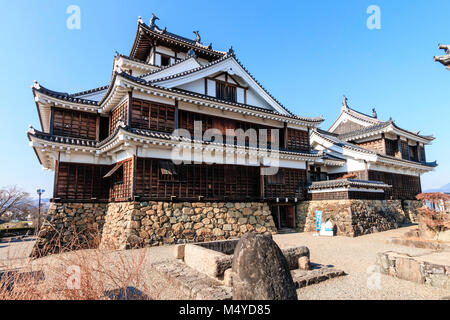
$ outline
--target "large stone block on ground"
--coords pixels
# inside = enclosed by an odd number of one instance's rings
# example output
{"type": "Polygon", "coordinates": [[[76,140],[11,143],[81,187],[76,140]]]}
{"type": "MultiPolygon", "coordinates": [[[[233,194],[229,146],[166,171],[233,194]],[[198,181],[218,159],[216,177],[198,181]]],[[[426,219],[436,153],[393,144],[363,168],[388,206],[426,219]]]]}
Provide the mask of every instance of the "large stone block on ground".
{"type": "Polygon", "coordinates": [[[222,276],[226,270],[231,267],[231,256],[228,256],[220,252],[214,251],[203,247],[199,245],[191,244],[186,244],[185,247],[184,257],[184,261],[186,265],[194,269],[211,277],[217,278],[222,276]]]}
{"type": "Polygon", "coordinates": [[[238,243],[234,252],[232,268],[233,274],[233,300],[297,300],[296,288],[291,275],[289,266],[287,261],[280,249],[270,236],[252,233],[248,233],[243,236],[238,243]]]}

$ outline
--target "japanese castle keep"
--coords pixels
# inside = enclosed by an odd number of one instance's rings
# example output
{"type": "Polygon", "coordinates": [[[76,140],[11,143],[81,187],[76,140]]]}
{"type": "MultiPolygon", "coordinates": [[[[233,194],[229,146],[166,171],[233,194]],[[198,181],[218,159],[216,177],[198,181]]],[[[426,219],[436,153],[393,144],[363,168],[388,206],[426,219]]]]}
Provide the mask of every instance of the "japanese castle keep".
{"type": "Polygon", "coordinates": [[[40,130],[30,127],[27,134],[38,160],[45,169],[54,171],[54,191],[48,217],[40,231],[38,245],[42,246],[57,233],[67,242],[75,234],[98,230],[101,235],[101,245],[107,242],[118,248],[124,248],[234,238],[248,232],[313,231],[315,227],[315,210],[323,210],[323,219],[331,219],[338,235],[354,236],[396,228],[402,222],[415,219],[416,195],[421,192],[420,175],[430,171],[437,165],[426,161],[425,147],[435,138],[400,128],[392,119],[381,121],[374,110],[371,116],[349,107],[347,97],[343,100],[339,116],[328,131],[321,129],[323,118],[295,115],[270,94],[238,60],[232,48],[226,51],[214,50],[212,44],[204,45],[198,32],[190,39],[177,35],[157,26],[154,14],[148,25],[139,18],[134,42],[129,56],[117,53],[114,59],[111,81],[108,85],[78,93],[64,93],[50,90],[35,82],[32,88],[40,121],[40,130]]]}

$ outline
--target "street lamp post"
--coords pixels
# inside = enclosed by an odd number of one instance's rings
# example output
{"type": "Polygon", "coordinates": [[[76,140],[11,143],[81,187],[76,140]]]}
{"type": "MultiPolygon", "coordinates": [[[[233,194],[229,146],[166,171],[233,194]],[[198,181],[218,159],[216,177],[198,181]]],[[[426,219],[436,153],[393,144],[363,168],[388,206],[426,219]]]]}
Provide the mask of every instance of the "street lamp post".
{"type": "Polygon", "coordinates": [[[40,227],[40,223],[41,207],[41,195],[46,191],[43,189],[37,189],[37,193],[39,197],[38,208],[38,215],[37,226],[35,234],[37,235],[39,231],[40,227]]]}

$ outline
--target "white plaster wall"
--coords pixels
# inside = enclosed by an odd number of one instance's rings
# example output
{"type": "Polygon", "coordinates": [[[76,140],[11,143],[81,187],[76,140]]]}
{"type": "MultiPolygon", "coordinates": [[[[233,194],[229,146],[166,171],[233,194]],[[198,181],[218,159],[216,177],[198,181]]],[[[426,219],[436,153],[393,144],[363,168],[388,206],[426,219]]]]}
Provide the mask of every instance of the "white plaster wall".
{"type": "Polygon", "coordinates": [[[200,66],[194,59],[189,59],[187,60],[179,63],[173,66],[166,68],[159,72],[152,74],[149,75],[143,78],[147,81],[158,79],[181,73],[189,70],[194,69],[200,66]]]}
{"type": "Polygon", "coordinates": [[[273,108],[263,99],[252,90],[254,89],[249,88],[247,91],[247,104],[259,107],[270,110],[273,110],[273,108]]]}
{"type": "Polygon", "coordinates": [[[216,95],[216,85],[215,81],[207,79],[207,95],[213,97],[217,96],[216,95]]]}
{"type": "Polygon", "coordinates": [[[177,88],[194,92],[201,94],[205,94],[205,83],[204,79],[199,79],[197,80],[177,87],[177,88]]]}
{"type": "Polygon", "coordinates": [[[243,104],[245,103],[245,99],[244,90],[243,88],[237,88],[236,92],[237,94],[237,102],[239,103],[243,103],[243,104]]]}

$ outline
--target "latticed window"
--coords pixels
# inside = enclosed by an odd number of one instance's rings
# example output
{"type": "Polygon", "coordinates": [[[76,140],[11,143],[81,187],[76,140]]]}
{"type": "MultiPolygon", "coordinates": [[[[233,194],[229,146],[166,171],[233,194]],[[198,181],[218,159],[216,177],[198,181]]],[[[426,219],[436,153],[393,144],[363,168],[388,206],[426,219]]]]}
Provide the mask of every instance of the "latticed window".
{"type": "Polygon", "coordinates": [[[309,152],[310,149],[309,136],[308,132],[306,131],[291,129],[289,127],[288,132],[287,145],[287,149],[290,150],[305,152],[309,152]]]}
{"type": "Polygon", "coordinates": [[[223,82],[217,81],[216,82],[216,97],[219,99],[228,101],[232,102],[236,102],[237,100],[237,91],[235,86],[223,82]]]}

